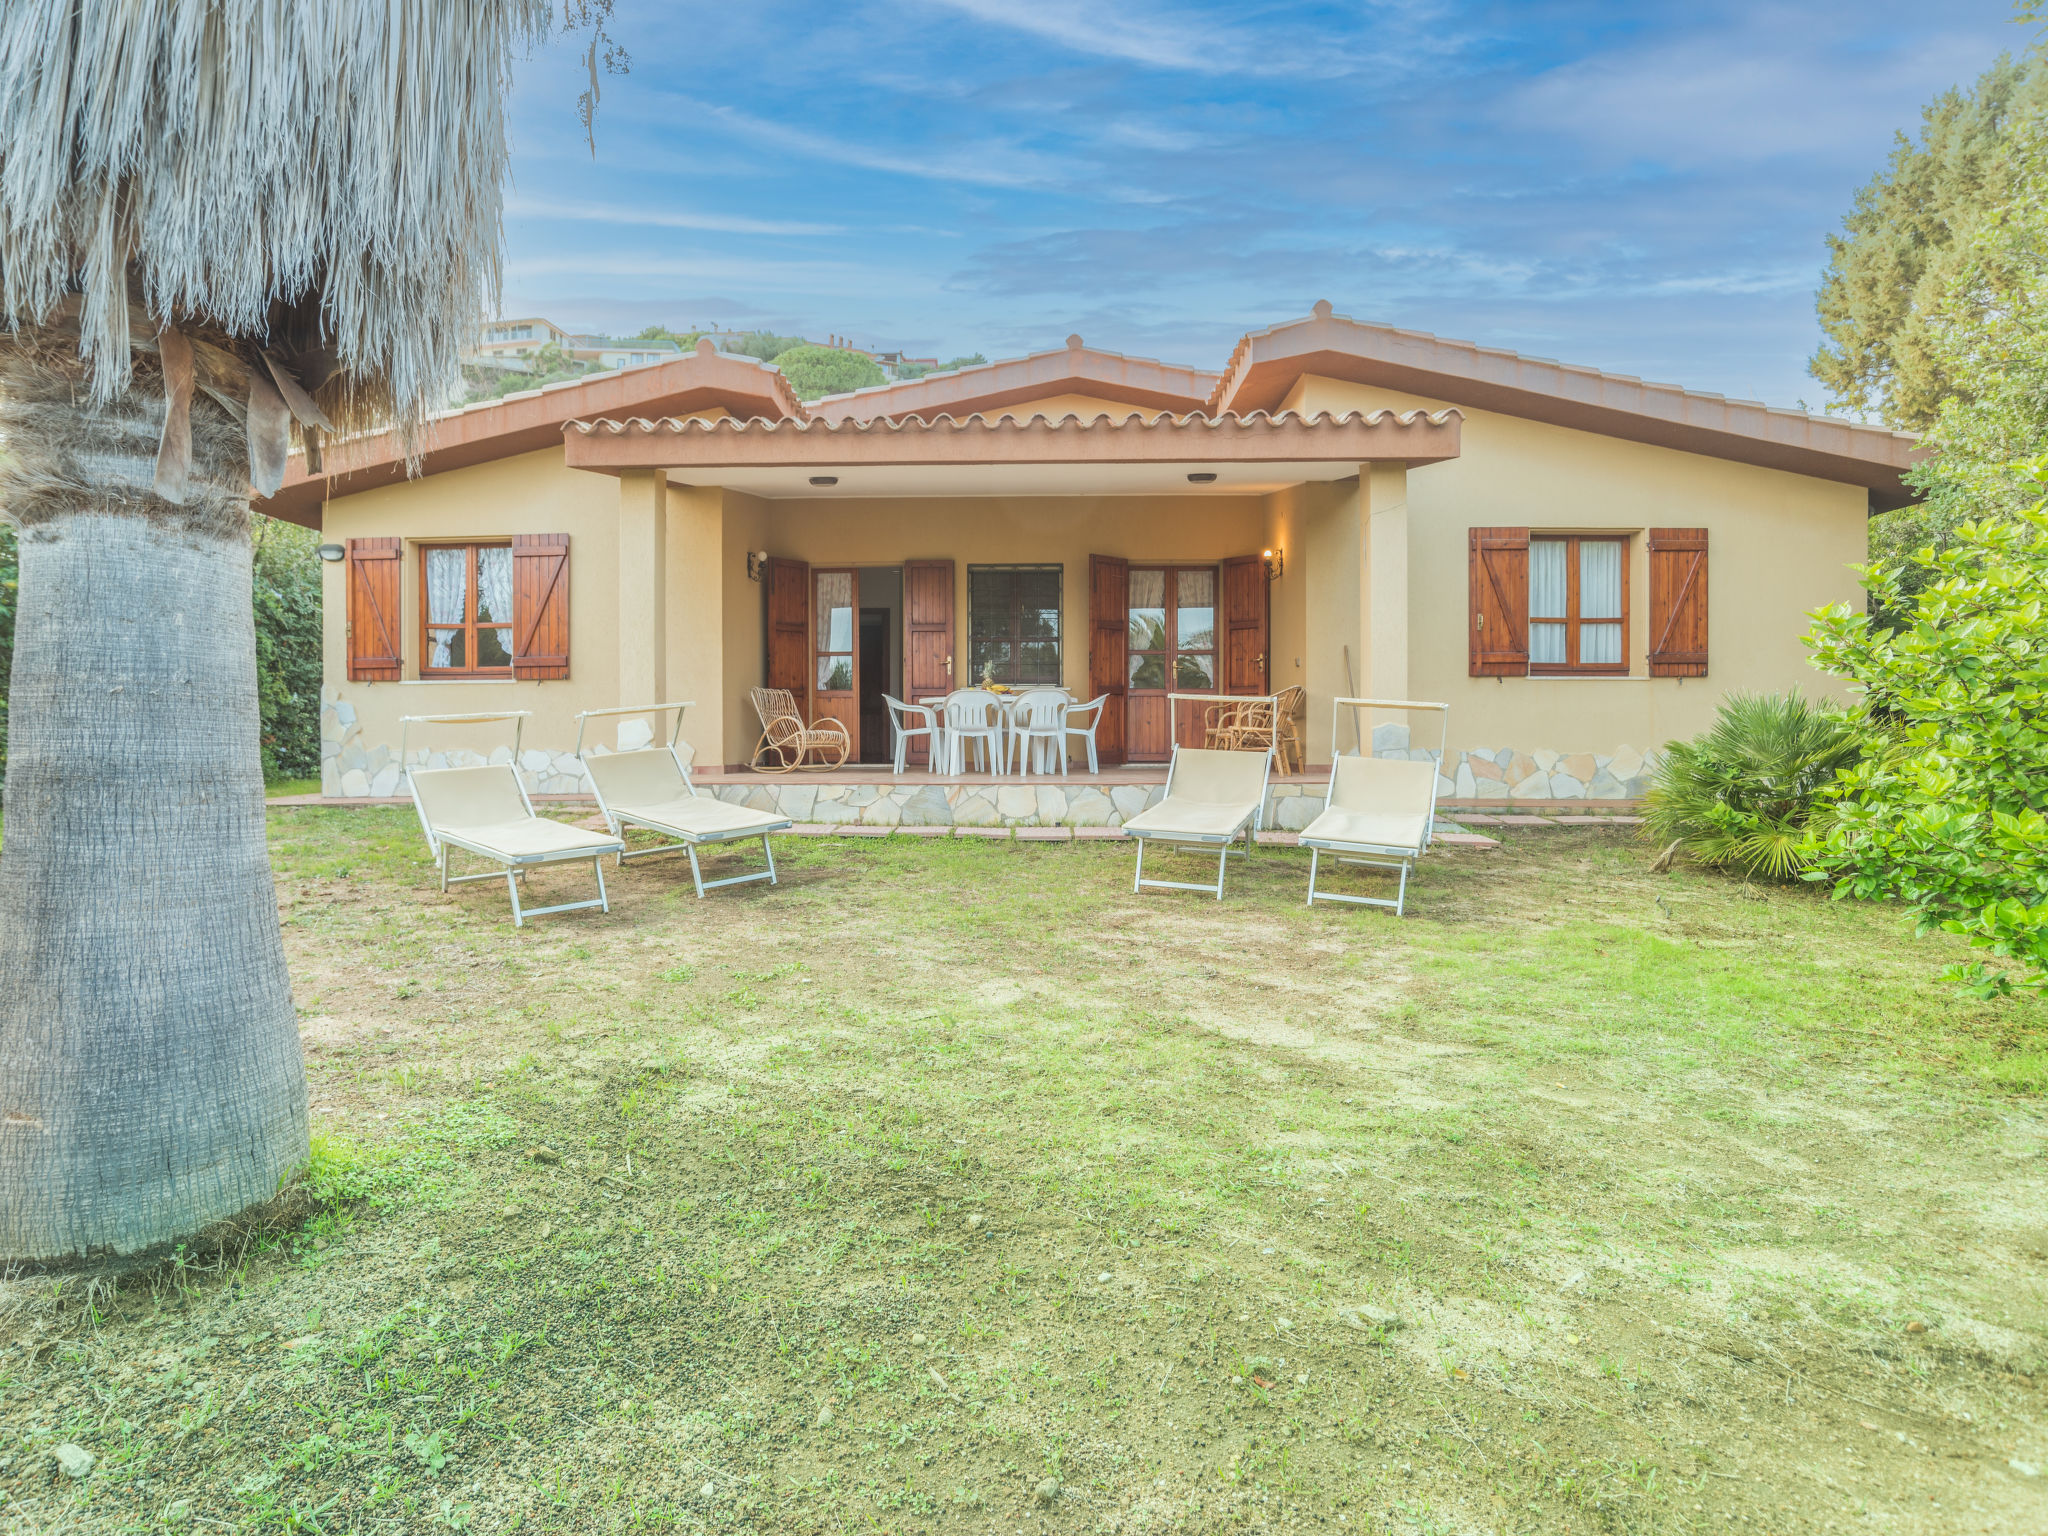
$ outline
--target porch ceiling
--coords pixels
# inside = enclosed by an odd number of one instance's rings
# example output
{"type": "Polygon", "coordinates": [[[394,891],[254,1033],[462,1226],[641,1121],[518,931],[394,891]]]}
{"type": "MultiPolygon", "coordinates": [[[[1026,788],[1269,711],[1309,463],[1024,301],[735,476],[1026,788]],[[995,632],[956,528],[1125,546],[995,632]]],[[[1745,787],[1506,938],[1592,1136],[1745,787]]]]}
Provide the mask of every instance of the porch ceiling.
{"type": "Polygon", "coordinates": [[[1449,412],[1271,416],[1091,417],[901,418],[859,422],[648,419],[575,421],[565,425],[566,460],[572,466],[608,473],[660,468],[687,483],[727,485],[766,496],[1000,494],[1134,494],[1201,491],[1246,494],[1304,481],[1346,479],[1367,462],[1434,463],[1458,456],[1461,416],[1449,412]],[[1215,481],[1191,485],[1190,473],[1215,474],[1215,481]],[[817,486],[813,478],[835,476],[833,485],[817,486]]]}

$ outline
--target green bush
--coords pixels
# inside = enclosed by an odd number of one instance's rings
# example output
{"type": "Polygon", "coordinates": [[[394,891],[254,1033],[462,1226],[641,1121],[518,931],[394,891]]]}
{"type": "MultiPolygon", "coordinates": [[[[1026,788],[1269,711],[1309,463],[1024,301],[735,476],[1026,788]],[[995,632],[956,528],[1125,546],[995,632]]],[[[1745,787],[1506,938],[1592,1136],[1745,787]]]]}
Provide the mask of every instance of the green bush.
{"type": "Polygon", "coordinates": [[[805,344],[783,351],[774,360],[800,399],[809,400],[884,383],[886,376],[880,366],[864,354],[842,349],[805,344]]]}
{"type": "Polygon", "coordinates": [[[258,515],[252,519],[253,597],[263,764],[266,780],[316,778],[320,772],[319,695],[322,678],[321,637],[322,589],[315,531],[258,515]]]}
{"type": "Polygon", "coordinates": [[[1659,840],[1676,844],[1698,862],[1755,876],[1783,880],[1800,875],[1807,823],[1818,793],[1858,754],[1858,737],[1843,711],[1808,702],[1796,692],[1757,695],[1737,694],[1724,699],[1713,727],[1693,741],[1670,744],[1646,794],[1646,823],[1659,840]]]}
{"type": "MultiPolygon", "coordinates": [[[[1890,750],[1867,754],[1841,777],[1814,823],[1809,878],[1834,880],[1835,895],[1906,902],[1922,930],[1938,925],[2008,964],[1974,963],[1953,973],[1987,995],[2048,985],[2048,717],[2048,501],[2013,517],[1960,524],[1943,547],[1926,546],[1900,561],[1875,561],[1863,575],[1876,612],[1906,615],[1910,622],[1896,629],[1839,605],[1819,612],[1808,641],[1821,668],[1853,682],[1861,693],[1860,723],[1867,736],[1889,738],[1890,750]]],[[[2030,471],[2037,489],[2048,485],[2048,461],[2036,461],[2030,471]]]]}

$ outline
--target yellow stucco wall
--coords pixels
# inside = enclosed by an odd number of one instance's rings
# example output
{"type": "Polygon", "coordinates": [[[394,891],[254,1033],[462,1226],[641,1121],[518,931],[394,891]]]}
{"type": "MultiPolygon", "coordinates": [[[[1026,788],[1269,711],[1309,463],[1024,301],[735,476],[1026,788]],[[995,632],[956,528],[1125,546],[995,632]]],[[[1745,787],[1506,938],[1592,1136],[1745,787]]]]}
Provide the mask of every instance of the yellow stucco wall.
{"type": "MultiPolygon", "coordinates": [[[[1257,495],[769,500],[726,489],[672,484],[658,472],[617,477],[568,469],[555,448],[350,496],[325,507],[327,540],[393,535],[418,542],[561,532],[571,536],[571,680],[551,683],[417,681],[419,561],[408,547],[402,616],[407,682],[347,683],[345,565],[325,569],[328,788],[392,788],[400,715],[529,708],[528,746],[561,755],[575,742],[574,712],[661,697],[698,701],[683,730],[704,765],[744,761],[757,733],[746,691],[762,679],[763,588],[745,574],[748,551],[856,567],[944,557],[955,562],[956,675],[966,681],[968,565],[1048,562],[1063,567],[1064,679],[1078,697],[1088,697],[1088,555],[1205,564],[1271,547],[1284,552],[1286,572],[1272,587],[1272,682],[1310,690],[1306,737],[1312,762],[1328,758],[1331,698],[1346,691],[1393,692],[1451,703],[1451,748],[1627,756],[1703,729],[1724,691],[1828,687],[1799,644],[1811,608],[1860,596],[1849,567],[1866,554],[1865,494],[1855,488],[1466,409],[1461,459],[1412,471],[1367,465],[1362,476],[1257,495]],[[1467,529],[1501,524],[1631,535],[1630,678],[1471,679],[1466,673],[1467,529]],[[1695,680],[1648,678],[1647,527],[1703,525],[1711,532],[1710,676],[1695,680]]],[[[1285,403],[1302,412],[1443,407],[1442,402],[1311,377],[1285,403]]],[[[493,727],[423,733],[416,746],[492,748],[506,738],[493,727]]],[[[1127,410],[1112,402],[1066,395],[1012,410],[1127,410]]],[[[539,774],[542,788],[561,788],[568,765],[556,759],[539,774]]]]}
{"type": "MultiPolygon", "coordinates": [[[[347,566],[339,561],[323,567],[324,735],[337,742],[343,729],[362,758],[355,768],[373,781],[382,767],[369,768],[381,747],[395,763],[403,716],[522,709],[534,711],[525,728],[525,742],[538,749],[566,753],[575,743],[574,711],[614,702],[618,686],[620,481],[566,467],[562,449],[552,448],[358,493],[325,504],[322,526],[324,541],[395,536],[404,539],[402,636],[405,682],[353,684],[347,680],[347,566]],[[566,533],[570,538],[571,677],[567,682],[419,681],[419,543],[463,539],[506,539],[519,533],[566,533]]],[[[509,724],[413,728],[412,745],[488,752],[511,741],[509,724]]],[[[339,792],[346,752],[333,758],[330,792],[339,792]]],[[[395,792],[395,774],[385,775],[384,792],[395,792]]]]}
{"type": "MultiPolygon", "coordinates": [[[[1867,493],[1855,487],[1461,407],[1465,418],[1459,459],[1416,469],[1406,477],[1409,612],[1406,685],[1410,695],[1451,704],[1451,747],[1612,754],[1620,747],[1657,748],[1706,728],[1724,692],[1797,689],[1819,696],[1837,689],[1807,661],[1805,613],[1824,604],[1862,599],[1851,566],[1867,557],[1867,493]],[[1468,529],[1498,525],[1630,535],[1631,677],[1474,679],[1468,675],[1468,529]],[[1698,679],[1652,679],[1647,675],[1648,581],[1644,532],[1651,526],[1705,527],[1710,535],[1709,676],[1698,679]]],[[[1448,402],[1311,376],[1301,381],[1285,404],[1300,411],[1443,409],[1448,402]]],[[[1329,723],[1327,713],[1311,720],[1315,758],[1326,757],[1329,723]]]]}

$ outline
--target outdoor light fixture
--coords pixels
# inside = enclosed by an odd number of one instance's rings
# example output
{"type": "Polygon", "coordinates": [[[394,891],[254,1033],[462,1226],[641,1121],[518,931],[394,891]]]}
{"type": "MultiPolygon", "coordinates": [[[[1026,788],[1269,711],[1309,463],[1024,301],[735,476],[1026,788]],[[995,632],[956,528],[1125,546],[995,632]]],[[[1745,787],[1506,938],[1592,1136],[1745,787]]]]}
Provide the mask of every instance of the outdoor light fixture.
{"type": "Polygon", "coordinates": [[[1190,483],[1203,484],[1215,482],[1218,477],[1216,472],[1197,471],[1188,473],[1186,477],[1190,483]]]}
{"type": "Polygon", "coordinates": [[[344,545],[333,543],[325,543],[317,547],[317,555],[322,561],[331,562],[339,562],[345,558],[346,552],[344,545]]]}
{"type": "Polygon", "coordinates": [[[1271,582],[1280,578],[1284,569],[1284,551],[1278,548],[1269,548],[1261,552],[1267,579],[1271,582]]]}
{"type": "Polygon", "coordinates": [[[749,580],[759,582],[762,578],[762,572],[769,558],[768,553],[763,550],[746,552],[746,575],[749,580]]]}
{"type": "Polygon", "coordinates": [[[835,486],[838,482],[838,477],[834,475],[815,475],[810,477],[809,482],[812,486],[823,487],[835,486]]]}

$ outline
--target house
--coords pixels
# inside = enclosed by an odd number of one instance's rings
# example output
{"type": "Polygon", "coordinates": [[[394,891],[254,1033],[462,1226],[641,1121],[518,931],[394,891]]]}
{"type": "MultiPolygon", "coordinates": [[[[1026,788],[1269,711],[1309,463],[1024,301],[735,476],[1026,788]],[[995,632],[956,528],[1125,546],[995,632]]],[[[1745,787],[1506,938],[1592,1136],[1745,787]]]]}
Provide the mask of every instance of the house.
{"type": "Polygon", "coordinates": [[[632,338],[623,339],[592,334],[576,334],[568,337],[563,345],[569,357],[607,370],[643,366],[680,357],[681,349],[674,341],[666,339],[632,338]]]}
{"type": "Polygon", "coordinates": [[[517,366],[512,360],[526,357],[548,345],[566,345],[570,334],[541,316],[488,321],[480,327],[477,343],[464,360],[488,365],[517,366]]]}
{"type": "MultiPolygon", "coordinates": [[[[541,789],[576,788],[575,712],[657,699],[696,700],[683,732],[721,793],[843,818],[1117,819],[1178,742],[1200,741],[1201,705],[1171,706],[1168,691],[1252,694],[1303,686],[1310,765],[1329,760],[1335,696],[1436,699],[1451,705],[1443,793],[1468,802],[1631,798],[1663,743],[1701,731],[1728,690],[1825,689],[1801,642],[1812,608],[1857,598],[1869,514],[1906,501],[1910,436],[1346,319],[1323,303],[1309,316],[1244,336],[1218,372],[1123,356],[1082,344],[801,404],[775,369],[713,349],[468,407],[439,418],[416,479],[382,435],[332,446],[319,475],[297,463],[266,509],[327,533],[323,786],[331,793],[400,792],[400,716],[502,706],[529,709],[527,765],[541,789]],[[744,774],[759,731],[747,690],[768,682],[847,724],[865,764],[890,757],[880,694],[925,698],[984,675],[1111,698],[1099,736],[1106,772],[1040,798],[893,782],[885,770],[773,780],[744,774]]],[[[1423,752],[1389,719],[1371,732],[1377,751],[1423,752]]]]}

